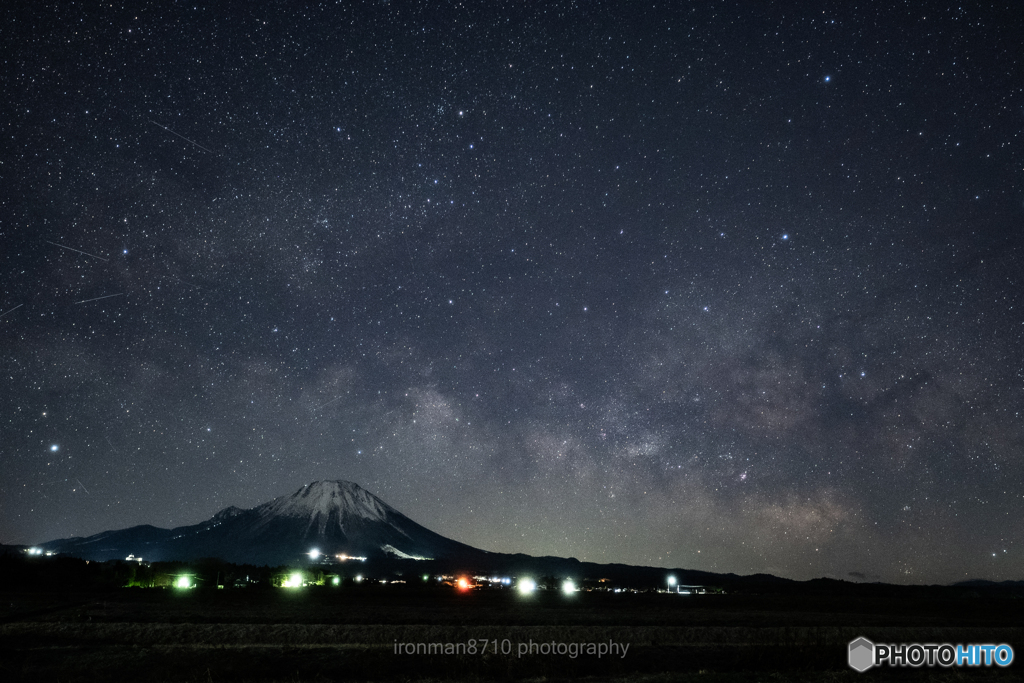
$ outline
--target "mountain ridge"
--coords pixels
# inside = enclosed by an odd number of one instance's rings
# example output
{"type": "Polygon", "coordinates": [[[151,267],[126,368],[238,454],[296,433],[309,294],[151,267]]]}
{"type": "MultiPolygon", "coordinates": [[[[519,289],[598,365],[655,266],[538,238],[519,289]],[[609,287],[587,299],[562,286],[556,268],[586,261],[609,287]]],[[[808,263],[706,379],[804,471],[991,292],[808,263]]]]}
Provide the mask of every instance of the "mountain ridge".
{"type": "MultiPolygon", "coordinates": [[[[572,558],[488,552],[445,537],[423,527],[353,481],[314,481],[293,492],[246,509],[229,505],[200,523],[166,529],[146,524],[79,537],[58,539],[34,546],[49,552],[91,560],[124,560],[130,555],[145,561],[191,561],[212,557],[237,564],[273,566],[307,564],[318,560],[309,553],[317,549],[320,560],[330,561],[333,556],[364,557],[379,570],[442,573],[456,571],[520,575],[609,577],[614,580],[646,582],[650,586],[662,585],[666,575],[674,575],[680,584],[718,585],[748,591],[787,591],[840,592],[862,595],[886,595],[897,587],[886,584],[859,584],[825,578],[802,582],[766,574],[742,576],[731,573],[721,574],[692,569],[649,567],[619,563],[597,564],[572,558]]],[[[977,590],[1016,589],[1023,583],[1018,581],[994,582],[976,579],[957,583],[952,586],[977,590]]]]}
{"type": "Polygon", "coordinates": [[[148,560],[189,560],[210,556],[234,562],[258,564],[285,564],[300,561],[314,550],[325,555],[427,559],[471,559],[488,553],[447,538],[420,525],[357,484],[342,480],[310,482],[299,489],[248,509],[228,506],[203,522],[167,529],[146,525],[106,531],[86,537],[56,539],[39,545],[43,550],[95,560],[122,559],[130,555],[148,560]]]}

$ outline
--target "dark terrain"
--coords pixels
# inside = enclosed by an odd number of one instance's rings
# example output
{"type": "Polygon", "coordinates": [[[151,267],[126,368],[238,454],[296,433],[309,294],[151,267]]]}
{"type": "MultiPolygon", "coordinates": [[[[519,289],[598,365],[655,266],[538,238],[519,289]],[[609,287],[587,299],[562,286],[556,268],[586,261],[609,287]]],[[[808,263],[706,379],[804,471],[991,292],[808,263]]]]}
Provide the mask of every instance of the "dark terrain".
{"type": "Polygon", "coordinates": [[[861,675],[846,666],[846,643],[861,635],[878,642],[1008,643],[1020,654],[1024,638],[1024,605],[1013,591],[900,589],[884,597],[809,595],[690,595],[539,592],[525,598],[510,590],[455,593],[450,587],[374,586],[285,589],[127,589],[86,593],[0,593],[0,679],[8,681],[217,681],[448,680],[557,680],[586,677],[596,680],[797,681],[903,679],[936,681],[1021,680],[1019,661],[1007,668],[895,669],[877,667],[861,675]],[[518,643],[541,642],[629,642],[626,656],[517,655],[518,643]],[[415,655],[394,654],[395,643],[470,643],[489,642],[487,654],[415,655]],[[512,651],[494,654],[494,642],[512,651]]]}

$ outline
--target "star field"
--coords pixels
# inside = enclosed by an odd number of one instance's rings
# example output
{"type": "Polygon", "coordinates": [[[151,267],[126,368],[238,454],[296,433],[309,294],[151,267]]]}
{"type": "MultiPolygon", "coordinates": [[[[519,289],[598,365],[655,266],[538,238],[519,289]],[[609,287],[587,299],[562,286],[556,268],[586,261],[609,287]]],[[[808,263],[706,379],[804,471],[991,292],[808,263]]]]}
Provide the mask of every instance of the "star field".
{"type": "Polygon", "coordinates": [[[351,479],[434,531],[487,550],[726,572],[915,583],[1024,578],[1024,244],[1024,86],[1020,45],[1024,18],[1014,2],[974,7],[925,2],[783,8],[757,3],[426,3],[393,1],[224,7],[162,1],[107,5],[35,3],[4,8],[0,108],[0,542],[30,543],[141,524],[173,526],[198,522],[230,504],[248,508],[318,479],[351,479]]]}

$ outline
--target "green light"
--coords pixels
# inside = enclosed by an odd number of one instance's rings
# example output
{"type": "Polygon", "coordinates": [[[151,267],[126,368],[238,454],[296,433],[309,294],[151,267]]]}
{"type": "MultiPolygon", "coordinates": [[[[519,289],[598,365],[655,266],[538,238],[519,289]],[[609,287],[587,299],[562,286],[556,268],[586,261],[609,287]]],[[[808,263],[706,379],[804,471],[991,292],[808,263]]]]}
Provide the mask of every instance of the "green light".
{"type": "Polygon", "coordinates": [[[336,586],[340,584],[340,577],[333,577],[332,580],[332,585],[336,586]]]}
{"type": "Polygon", "coordinates": [[[182,576],[177,578],[174,584],[176,588],[191,588],[191,583],[190,578],[186,576],[182,576]]]}

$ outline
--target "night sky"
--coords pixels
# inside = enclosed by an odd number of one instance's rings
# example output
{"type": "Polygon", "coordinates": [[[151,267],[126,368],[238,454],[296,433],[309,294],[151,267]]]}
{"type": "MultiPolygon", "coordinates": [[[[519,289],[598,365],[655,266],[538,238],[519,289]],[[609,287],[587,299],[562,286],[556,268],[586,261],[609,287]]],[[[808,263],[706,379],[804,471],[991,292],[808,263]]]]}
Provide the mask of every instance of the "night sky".
{"type": "Polygon", "coordinates": [[[726,572],[918,583],[1024,578],[1024,18],[1020,3],[902,3],[632,2],[386,2],[268,3],[6,3],[0,14],[0,542],[29,543],[146,523],[164,527],[197,523],[229,505],[251,507],[318,479],[354,480],[429,529],[487,550],[726,572]]]}

